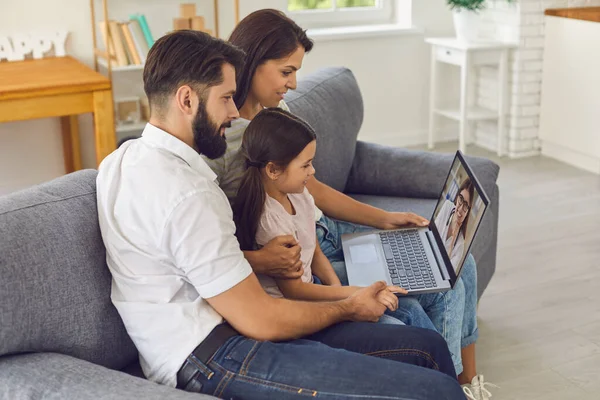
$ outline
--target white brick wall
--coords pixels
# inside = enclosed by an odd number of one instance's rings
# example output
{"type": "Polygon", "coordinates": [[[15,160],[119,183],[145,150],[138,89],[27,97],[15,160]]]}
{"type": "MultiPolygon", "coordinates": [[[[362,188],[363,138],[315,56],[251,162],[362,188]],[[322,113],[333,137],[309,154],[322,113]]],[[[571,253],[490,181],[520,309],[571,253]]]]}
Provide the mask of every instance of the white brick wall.
{"type": "MultiPolygon", "coordinates": [[[[551,8],[559,8],[593,6],[600,6],[600,0],[517,0],[516,4],[511,5],[503,0],[488,0],[488,8],[482,15],[485,28],[482,33],[485,37],[516,42],[520,45],[513,53],[510,60],[509,85],[510,90],[507,121],[507,136],[505,152],[512,157],[518,157],[539,153],[539,142],[538,137],[544,38],[544,10],[551,8]]],[[[477,102],[479,106],[493,109],[497,108],[497,70],[490,68],[482,68],[478,75],[477,102]]],[[[496,145],[496,124],[486,122],[477,124],[475,140],[479,145],[493,149],[496,145]]]]}

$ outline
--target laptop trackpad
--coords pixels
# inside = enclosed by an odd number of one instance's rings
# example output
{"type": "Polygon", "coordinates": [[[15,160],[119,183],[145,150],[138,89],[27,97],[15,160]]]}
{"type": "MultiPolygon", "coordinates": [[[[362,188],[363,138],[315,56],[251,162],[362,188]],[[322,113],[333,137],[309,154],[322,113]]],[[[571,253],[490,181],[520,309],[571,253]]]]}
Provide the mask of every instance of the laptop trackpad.
{"type": "Polygon", "coordinates": [[[367,244],[353,245],[349,247],[350,253],[351,258],[353,263],[358,264],[366,264],[379,262],[378,261],[377,249],[373,243],[369,243],[367,244]]]}

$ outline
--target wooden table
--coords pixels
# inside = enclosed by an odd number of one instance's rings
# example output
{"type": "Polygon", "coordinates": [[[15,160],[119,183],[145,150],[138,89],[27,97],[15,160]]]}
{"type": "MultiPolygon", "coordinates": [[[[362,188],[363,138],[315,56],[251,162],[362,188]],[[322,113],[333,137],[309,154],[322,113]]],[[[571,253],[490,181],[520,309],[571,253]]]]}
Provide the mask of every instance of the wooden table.
{"type": "Polygon", "coordinates": [[[60,57],[14,62],[0,62],[0,123],[50,117],[60,117],[61,121],[65,166],[67,174],[82,168],[79,134],[77,115],[90,112],[94,114],[94,122],[96,157],[97,165],[116,148],[116,141],[111,83],[109,79],[70,57],[60,57]]]}

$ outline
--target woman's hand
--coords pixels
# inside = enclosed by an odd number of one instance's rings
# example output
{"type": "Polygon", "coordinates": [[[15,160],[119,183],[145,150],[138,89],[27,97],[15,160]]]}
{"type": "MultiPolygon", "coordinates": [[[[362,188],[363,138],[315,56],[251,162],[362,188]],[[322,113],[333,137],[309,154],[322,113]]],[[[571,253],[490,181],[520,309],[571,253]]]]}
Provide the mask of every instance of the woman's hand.
{"type": "Polygon", "coordinates": [[[409,227],[420,227],[429,225],[429,220],[426,219],[418,215],[413,213],[403,212],[384,212],[380,223],[378,223],[375,227],[379,229],[393,229],[409,227]]]}
{"type": "Polygon", "coordinates": [[[255,273],[258,273],[270,276],[276,279],[297,279],[301,277],[303,273],[302,263],[300,259],[301,247],[295,238],[289,235],[272,238],[262,249],[255,251],[244,251],[245,256],[250,263],[255,273]]]}

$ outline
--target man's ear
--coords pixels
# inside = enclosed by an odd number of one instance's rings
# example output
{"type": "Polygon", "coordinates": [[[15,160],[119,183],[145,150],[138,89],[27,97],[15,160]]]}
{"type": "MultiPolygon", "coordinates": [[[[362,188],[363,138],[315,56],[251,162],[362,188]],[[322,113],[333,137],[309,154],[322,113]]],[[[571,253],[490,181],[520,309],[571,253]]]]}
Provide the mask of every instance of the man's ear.
{"type": "Polygon", "coordinates": [[[179,87],[175,95],[175,102],[179,110],[183,113],[189,115],[194,115],[195,109],[193,106],[195,94],[191,87],[187,85],[182,85],[184,86],[179,87]]]}
{"type": "Polygon", "coordinates": [[[267,176],[272,180],[277,180],[281,174],[282,173],[281,169],[272,162],[270,162],[266,165],[265,169],[267,176]]]}

